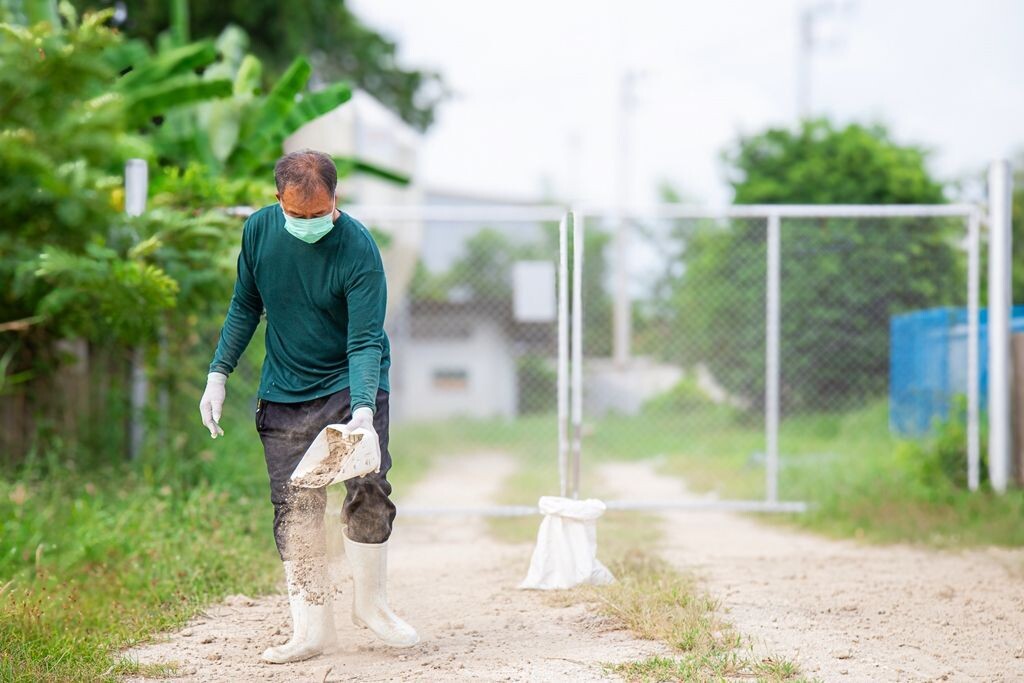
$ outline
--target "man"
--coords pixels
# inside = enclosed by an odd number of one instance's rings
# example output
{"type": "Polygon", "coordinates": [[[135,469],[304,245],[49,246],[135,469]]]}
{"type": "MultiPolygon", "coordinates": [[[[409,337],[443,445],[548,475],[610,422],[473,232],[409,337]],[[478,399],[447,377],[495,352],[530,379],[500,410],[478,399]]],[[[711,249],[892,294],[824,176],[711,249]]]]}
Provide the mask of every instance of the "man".
{"type": "Polygon", "coordinates": [[[418,643],[417,632],[388,609],[386,594],[386,550],[395,514],[387,473],[392,463],[388,449],[390,344],[383,327],[386,305],[386,283],[379,251],[365,226],[336,208],[337,168],[327,154],[308,150],[286,154],[274,166],[278,203],[260,209],[245,221],[234,289],[200,406],[202,420],[213,438],[224,433],[218,424],[225,398],[226,381],[252,337],[264,308],[267,316],[266,349],[254,419],[265,453],[273,506],[275,543],[284,565],[294,633],[284,645],[267,648],[262,657],[273,664],[297,661],[320,654],[335,641],[324,533],[326,490],[291,487],[288,479],[313,439],[328,423],[375,429],[381,446],[380,472],[346,481],[347,494],[343,505],[344,543],[353,574],[353,622],[369,628],[387,644],[403,648],[418,643]]]}

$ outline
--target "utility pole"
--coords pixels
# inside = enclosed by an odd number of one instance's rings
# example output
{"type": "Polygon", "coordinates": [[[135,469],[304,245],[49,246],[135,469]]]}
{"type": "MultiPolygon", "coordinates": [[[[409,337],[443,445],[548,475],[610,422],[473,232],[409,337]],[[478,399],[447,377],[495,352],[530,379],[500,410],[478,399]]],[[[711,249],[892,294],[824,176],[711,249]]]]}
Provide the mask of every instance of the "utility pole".
{"type": "Polygon", "coordinates": [[[629,205],[630,157],[630,131],[632,114],[635,104],[634,89],[639,73],[635,70],[627,69],[621,74],[619,100],[619,113],[616,154],[616,214],[614,240],[613,279],[613,356],[615,366],[620,369],[627,367],[631,354],[631,304],[629,288],[628,252],[629,246],[629,227],[625,212],[629,205]]]}
{"type": "Polygon", "coordinates": [[[814,25],[815,9],[805,4],[799,8],[798,21],[796,109],[799,121],[809,118],[811,110],[811,60],[814,44],[814,25]]]}
{"type": "Polygon", "coordinates": [[[797,65],[796,109],[799,120],[804,120],[813,116],[813,100],[812,96],[813,76],[813,58],[817,48],[837,45],[838,41],[834,40],[827,42],[817,40],[816,29],[819,21],[827,15],[833,13],[847,12],[853,8],[853,1],[837,2],[833,0],[820,0],[812,1],[804,0],[800,5],[798,11],[797,65]]]}

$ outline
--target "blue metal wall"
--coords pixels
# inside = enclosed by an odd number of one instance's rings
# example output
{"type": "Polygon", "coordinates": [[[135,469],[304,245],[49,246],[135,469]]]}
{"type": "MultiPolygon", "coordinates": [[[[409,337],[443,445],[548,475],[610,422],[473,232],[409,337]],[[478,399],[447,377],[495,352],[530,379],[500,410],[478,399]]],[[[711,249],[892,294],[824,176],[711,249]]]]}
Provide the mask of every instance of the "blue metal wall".
{"type": "MultiPolygon", "coordinates": [[[[966,395],[967,379],[967,316],[965,308],[936,308],[892,316],[890,327],[890,430],[903,435],[916,436],[928,433],[936,421],[947,419],[958,395],[966,395]]],[[[987,398],[988,371],[987,338],[987,310],[983,308],[980,312],[979,342],[980,396],[981,410],[985,409],[987,398]]],[[[1024,332],[1024,305],[1013,308],[1011,328],[1014,333],[1024,332]]]]}

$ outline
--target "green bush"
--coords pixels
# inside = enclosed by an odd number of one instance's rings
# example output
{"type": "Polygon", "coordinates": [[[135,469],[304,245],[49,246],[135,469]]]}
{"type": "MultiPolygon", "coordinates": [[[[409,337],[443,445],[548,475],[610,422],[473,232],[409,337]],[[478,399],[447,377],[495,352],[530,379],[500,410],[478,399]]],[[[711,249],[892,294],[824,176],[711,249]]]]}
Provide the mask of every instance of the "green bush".
{"type": "Polygon", "coordinates": [[[700,389],[695,380],[688,377],[681,380],[671,389],[648,400],[643,407],[643,413],[670,413],[674,414],[687,413],[716,407],[707,395],[700,389]]]}
{"type": "MultiPolygon", "coordinates": [[[[952,418],[935,423],[932,436],[923,440],[901,442],[896,451],[898,462],[923,485],[931,487],[949,487],[962,490],[967,488],[967,472],[968,464],[966,444],[966,401],[961,398],[952,411],[952,418]]],[[[988,480],[987,456],[987,432],[983,428],[980,451],[979,480],[983,482],[988,480]]]]}

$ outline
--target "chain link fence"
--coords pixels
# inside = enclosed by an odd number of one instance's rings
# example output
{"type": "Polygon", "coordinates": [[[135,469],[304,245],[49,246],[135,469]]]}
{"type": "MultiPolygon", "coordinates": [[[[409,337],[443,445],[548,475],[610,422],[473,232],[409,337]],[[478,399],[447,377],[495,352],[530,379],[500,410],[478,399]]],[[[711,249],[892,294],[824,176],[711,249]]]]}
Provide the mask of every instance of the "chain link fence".
{"type": "MultiPolygon", "coordinates": [[[[604,286],[585,293],[585,410],[590,426],[583,450],[592,458],[659,458],[663,468],[684,478],[691,486],[729,500],[793,500],[807,489],[788,485],[786,471],[815,469],[831,458],[855,458],[869,449],[890,452],[895,438],[925,438],[940,422],[966,419],[969,380],[968,211],[922,208],[857,207],[851,216],[849,208],[778,207],[777,213],[742,207],[723,216],[665,206],[655,217],[594,215],[587,217],[588,240],[609,244],[604,257],[585,261],[592,280],[604,286]],[[930,327],[926,338],[910,336],[905,320],[933,319],[941,311],[941,324],[930,327]],[[604,313],[617,305],[623,299],[631,313],[625,324],[604,313]],[[917,429],[904,429],[912,412],[917,429]]],[[[968,437],[977,446],[977,427],[968,437]]]]}

